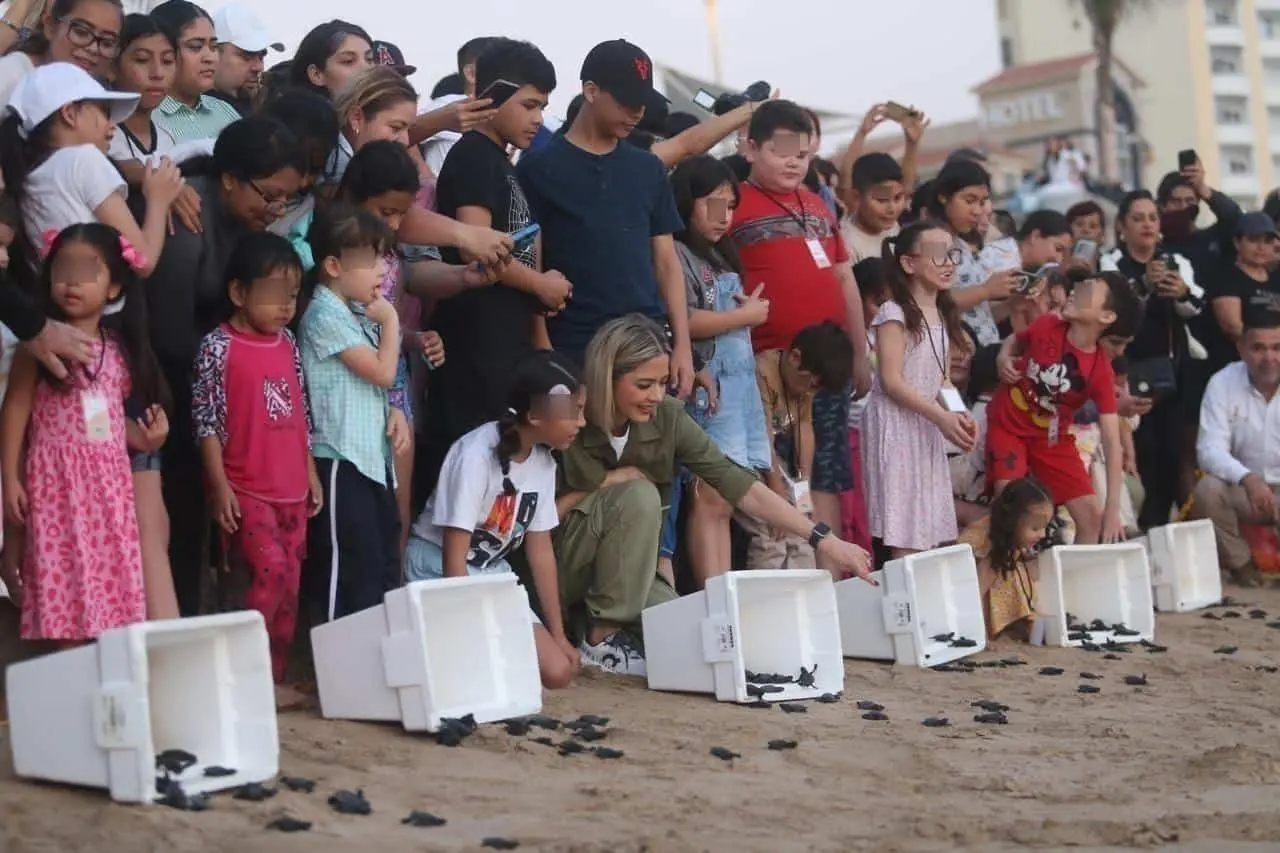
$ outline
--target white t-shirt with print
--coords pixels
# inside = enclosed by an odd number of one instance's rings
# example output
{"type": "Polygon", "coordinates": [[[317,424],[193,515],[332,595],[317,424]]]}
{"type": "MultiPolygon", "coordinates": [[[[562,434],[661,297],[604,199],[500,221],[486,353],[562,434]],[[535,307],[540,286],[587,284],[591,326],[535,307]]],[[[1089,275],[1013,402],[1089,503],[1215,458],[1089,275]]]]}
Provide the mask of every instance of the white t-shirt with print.
{"type": "MultiPolygon", "coordinates": [[[[962,259],[957,267],[954,288],[958,290],[983,285],[994,272],[1009,269],[1019,269],[1021,265],[1020,253],[1016,240],[1011,237],[1004,238],[986,243],[980,253],[974,253],[967,242],[957,236],[955,246],[962,251],[962,259]]],[[[1000,334],[989,301],[984,301],[964,312],[963,320],[975,333],[979,347],[1000,343],[1000,334]]]]}
{"type": "Polygon", "coordinates": [[[59,149],[29,175],[24,187],[25,195],[22,204],[23,221],[34,246],[43,246],[43,232],[53,229],[59,232],[72,225],[97,221],[95,210],[115,192],[126,198],[128,192],[125,180],[107,156],[93,145],[79,145],[59,149]]]}
{"type": "Polygon", "coordinates": [[[4,112],[7,107],[13,92],[19,82],[35,68],[34,64],[29,55],[20,51],[14,51],[0,58],[0,113],[4,112]]]}
{"type": "Polygon", "coordinates": [[[510,461],[508,477],[516,491],[511,495],[504,493],[503,476],[495,451],[498,441],[497,422],[490,422],[468,433],[452,445],[444,461],[436,489],[413,528],[414,535],[443,548],[444,528],[473,531],[466,564],[473,569],[485,569],[518,549],[527,533],[551,531],[559,522],[555,504],[556,464],[549,450],[537,445],[523,462],[510,461]]]}
{"type": "MultiPolygon", "coordinates": [[[[449,152],[455,143],[461,139],[461,134],[452,130],[442,130],[421,144],[421,151],[425,161],[432,174],[438,176],[449,152]]],[[[419,116],[442,108],[459,101],[466,100],[466,96],[453,94],[442,96],[431,101],[419,110],[419,116]]]]}

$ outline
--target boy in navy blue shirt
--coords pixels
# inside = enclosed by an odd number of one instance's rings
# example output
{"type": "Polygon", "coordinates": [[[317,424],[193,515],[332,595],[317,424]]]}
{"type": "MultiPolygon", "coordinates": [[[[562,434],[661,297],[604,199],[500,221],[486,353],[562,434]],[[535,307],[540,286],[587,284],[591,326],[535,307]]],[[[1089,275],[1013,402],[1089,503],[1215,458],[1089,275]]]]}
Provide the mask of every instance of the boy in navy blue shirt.
{"type": "Polygon", "coordinates": [[[567,132],[521,157],[516,172],[541,232],[541,267],[560,271],[573,285],[572,295],[564,309],[546,323],[553,347],[580,361],[593,334],[606,321],[630,313],[640,313],[666,322],[672,336],[671,380],[681,397],[691,391],[693,371],[683,276],[671,235],[683,227],[662,162],[656,157],[623,141],[643,118],[646,108],[662,97],[653,89],[652,62],[641,49],[621,39],[598,44],[587,56],[581,70],[583,105],[567,132]]]}

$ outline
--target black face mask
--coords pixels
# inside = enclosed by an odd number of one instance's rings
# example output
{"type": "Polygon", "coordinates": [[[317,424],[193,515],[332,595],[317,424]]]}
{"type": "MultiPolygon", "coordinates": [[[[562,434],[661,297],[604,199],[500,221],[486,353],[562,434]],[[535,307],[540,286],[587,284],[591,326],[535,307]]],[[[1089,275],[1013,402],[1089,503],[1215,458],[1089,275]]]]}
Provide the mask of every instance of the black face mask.
{"type": "Polygon", "coordinates": [[[1183,210],[1171,211],[1166,211],[1160,215],[1161,232],[1164,240],[1180,241],[1190,238],[1195,230],[1195,221],[1198,217],[1199,207],[1198,202],[1183,210]]]}

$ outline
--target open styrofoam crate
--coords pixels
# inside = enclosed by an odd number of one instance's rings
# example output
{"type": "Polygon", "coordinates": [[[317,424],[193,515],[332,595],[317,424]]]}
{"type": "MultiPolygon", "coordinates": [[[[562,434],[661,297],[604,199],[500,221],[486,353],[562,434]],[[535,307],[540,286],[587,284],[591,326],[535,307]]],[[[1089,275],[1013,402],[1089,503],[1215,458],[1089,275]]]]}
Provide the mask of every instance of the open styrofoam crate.
{"type": "Polygon", "coordinates": [[[1056,547],[1040,555],[1037,600],[1039,615],[1045,619],[1045,643],[1058,646],[1080,646],[1084,640],[1069,638],[1067,613],[1086,625],[1098,619],[1109,626],[1120,624],[1138,633],[1132,636],[1120,635],[1110,631],[1089,631],[1089,641],[1098,644],[1107,642],[1128,643],[1154,640],[1155,621],[1147,550],[1142,543],[1128,542],[1110,545],[1077,545],[1056,547]]]}
{"type": "Polygon", "coordinates": [[[720,701],[743,703],[756,700],[747,694],[746,672],[800,676],[802,669],[813,674],[813,685],[806,687],[796,683],[778,685],[783,691],[767,694],[770,702],[809,699],[843,690],[844,674],[835,595],[829,572],[817,570],[760,570],[727,573],[707,580],[704,590],[643,610],[642,617],[648,685],[653,690],[711,693],[720,701]]]}
{"type": "Polygon", "coordinates": [[[957,545],[914,554],[886,563],[882,570],[871,575],[880,585],[873,586],[854,578],[835,584],[843,651],[845,657],[892,661],[924,667],[935,667],[985,650],[987,634],[975,559],[969,545],[957,545]],[[947,641],[933,639],[947,634],[972,640],[977,644],[971,647],[954,647],[947,641]]]}
{"type": "Polygon", "coordinates": [[[418,581],[387,593],[382,604],[313,628],[311,638],[322,715],[328,718],[399,721],[407,731],[439,731],[443,719],[472,715],[480,724],[535,713],[541,710],[541,683],[527,594],[511,572],[479,576],[418,581]]]}
{"type": "Polygon", "coordinates": [[[1202,519],[1154,528],[1147,533],[1155,602],[1157,610],[1171,612],[1186,612],[1214,605],[1221,601],[1223,593],[1216,539],[1212,520],[1202,519]]]}
{"type": "Polygon", "coordinates": [[[17,776],[108,789],[114,801],[146,804],[158,797],[156,755],[177,748],[196,755],[197,762],[175,778],[192,795],[270,780],[278,773],[279,750],[274,689],[268,642],[262,616],[254,610],[191,618],[148,622],[104,631],[93,644],[10,665],[7,670],[6,693],[14,768],[17,776]],[[206,777],[203,770],[213,765],[235,770],[230,776],[206,777]]]}

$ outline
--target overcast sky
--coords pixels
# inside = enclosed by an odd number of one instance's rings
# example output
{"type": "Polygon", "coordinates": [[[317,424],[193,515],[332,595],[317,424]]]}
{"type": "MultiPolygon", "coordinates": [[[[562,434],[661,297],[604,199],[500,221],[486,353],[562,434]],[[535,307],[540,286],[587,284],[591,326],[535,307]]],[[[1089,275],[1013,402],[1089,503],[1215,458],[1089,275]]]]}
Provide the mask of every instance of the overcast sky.
{"type": "MultiPolygon", "coordinates": [[[[766,78],[787,96],[816,108],[860,114],[874,102],[889,99],[916,104],[938,122],[975,117],[977,101],[968,90],[999,69],[994,0],[718,0],[725,81],[742,86],[766,78]]],[[[712,65],[702,0],[330,0],[248,0],[290,53],[311,26],[336,16],[357,23],[376,37],[395,42],[419,70],[413,82],[425,95],[439,78],[454,70],[456,49],[467,39],[479,35],[504,35],[531,40],[555,63],[560,85],[551,102],[558,115],[578,88],[577,77],[584,54],[597,42],[621,36],[638,44],[656,61],[710,79],[712,65]]],[[[212,12],[226,0],[208,0],[202,4],[212,12]]]]}

